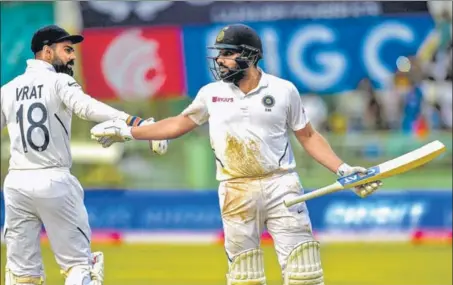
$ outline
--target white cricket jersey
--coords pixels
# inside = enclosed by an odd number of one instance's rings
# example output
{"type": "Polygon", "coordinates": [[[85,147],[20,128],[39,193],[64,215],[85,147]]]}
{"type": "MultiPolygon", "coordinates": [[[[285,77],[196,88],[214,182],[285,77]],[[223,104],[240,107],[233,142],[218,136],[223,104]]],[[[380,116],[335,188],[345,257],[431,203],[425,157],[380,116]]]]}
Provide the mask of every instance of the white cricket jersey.
{"type": "Polygon", "coordinates": [[[209,122],[209,128],[211,144],[217,163],[217,180],[221,181],[236,178],[265,176],[277,172],[294,169],[296,165],[290,143],[288,130],[296,131],[305,127],[308,121],[297,88],[290,82],[263,72],[258,87],[246,95],[234,84],[221,81],[211,83],[202,87],[193,102],[181,113],[188,116],[199,125],[209,122]]]}
{"type": "Polygon", "coordinates": [[[1,87],[1,129],[7,126],[11,144],[10,149],[11,156],[9,166],[9,170],[17,170],[51,168],[71,168],[72,160],[70,146],[72,113],[83,119],[99,122],[117,118],[126,120],[129,115],[94,99],[85,93],[72,77],[66,74],[56,72],[52,65],[44,61],[32,59],[27,61],[26,72],[1,87]]]}

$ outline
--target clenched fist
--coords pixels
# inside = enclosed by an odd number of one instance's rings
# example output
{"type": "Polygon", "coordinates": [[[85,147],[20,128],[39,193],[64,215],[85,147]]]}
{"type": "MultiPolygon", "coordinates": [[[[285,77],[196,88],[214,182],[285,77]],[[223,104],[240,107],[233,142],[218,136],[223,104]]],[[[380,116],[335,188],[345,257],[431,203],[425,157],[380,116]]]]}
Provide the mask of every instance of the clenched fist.
{"type": "MultiPolygon", "coordinates": [[[[364,198],[376,191],[377,189],[383,185],[383,183],[379,180],[367,183],[357,186],[352,189],[354,193],[362,198],[364,198]]],[[[350,175],[356,173],[365,174],[367,173],[367,169],[359,166],[356,166],[352,167],[345,163],[343,163],[338,169],[336,173],[337,175],[341,177],[350,175]]]]}

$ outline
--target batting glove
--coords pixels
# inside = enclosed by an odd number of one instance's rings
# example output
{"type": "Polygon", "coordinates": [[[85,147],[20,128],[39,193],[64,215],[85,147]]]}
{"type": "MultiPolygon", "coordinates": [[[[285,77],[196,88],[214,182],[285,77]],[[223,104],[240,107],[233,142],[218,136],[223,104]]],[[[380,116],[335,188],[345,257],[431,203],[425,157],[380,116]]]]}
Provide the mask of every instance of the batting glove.
{"type": "MultiPolygon", "coordinates": [[[[364,198],[376,191],[379,187],[380,187],[384,184],[379,180],[375,181],[356,186],[352,190],[355,194],[362,198],[364,198]]],[[[337,175],[341,177],[346,176],[357,173],[363,174],[367,174],[367,169],[362,167],[356,166],[352,167],[345,163],[341,164],[336,173],[337,175]]]]}
{"type": "MultiPolygon", "coordinates": [[[[154,121],[154,119],[152,118],[145,120],[140,117],[136,116],[129,116],[125,121],[127,125],[132,127],[137,126],[144,125],[145,123],[146,122],[150,120],[154,121]]],[[[115,140],[109,137],[102,137],[97,140],[104,148],[108,148],[109,147],[114,143],[116,142],[115,140]]]]}
{"type": "Polygon", "coordinates": [[[103,147],[108,147],[116,142],[124,142],[129,141],[133,139],[131,132],[132,127],[128,126],[126,122],[122,120],[118,119],[114,119],[100,123],[94,126],[91,130],[91,138],[97,141],[103,145],[103,147]]]}
{"type": "MultiPolygon", "coordinates": [[[[91,133],[92,139],[96,140],[105,148],[110,147],[113,143],[118,142],[124,142],[133,139],[132,135],[130,133],[130,123],[126,122],[126,126],[122,123],[117,120],[111,120],[106,122],[99,124],[92,128],[91,133]],[[111,134],[112,131],[117,133],[111,134]],[[114,126],[111,124],[115,124],[114,126]]],[[[149,146],[152,152],[159,155],[162,155],[166,153],[168,149],[168,140],[149,140],[149,146]]],[[[146,120],[137,117],[133,117],[138,119],[135,122],[139,121],[138,125],[140,126],[149,125],[155,123],[154,118],[150,118],[146,120]]],[[[134,122],[133,120],[130,122],[134,122]]]]}

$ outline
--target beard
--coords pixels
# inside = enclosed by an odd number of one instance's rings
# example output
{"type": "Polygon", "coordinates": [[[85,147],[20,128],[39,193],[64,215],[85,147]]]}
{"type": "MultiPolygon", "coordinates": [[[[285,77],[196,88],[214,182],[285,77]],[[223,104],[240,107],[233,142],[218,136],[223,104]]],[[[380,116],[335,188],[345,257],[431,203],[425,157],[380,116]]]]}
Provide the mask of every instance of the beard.
{"type": "Polygon", "coordinates": [[[240,69],[239,66],[234,69],[230,69],[223,65],[219,65],[219,70],[221,66],[222,67],[226,69],[226,71],[221,72],[220,69],[218,73],[221,80],[228,83],[234,83],[236,84],[245,77],[245,69],[240,69]]]}
{"type": "Polygon", "coordinates": [[[73,72],[72,68],[74,64],[74,61],[72,60],[65,64],[61,59],[57,58],[52,62],[52,65],[55,69],[57,73],[63,73],[73,76],[73,72]]]}

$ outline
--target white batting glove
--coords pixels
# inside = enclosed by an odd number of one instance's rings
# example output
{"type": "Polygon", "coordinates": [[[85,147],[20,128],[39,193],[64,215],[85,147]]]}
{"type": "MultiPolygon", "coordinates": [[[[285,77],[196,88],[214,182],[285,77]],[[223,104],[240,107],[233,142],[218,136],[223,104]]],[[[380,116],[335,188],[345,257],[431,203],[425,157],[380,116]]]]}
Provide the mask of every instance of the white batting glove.
{"type": "Polygon", "coordinates": [[[131,132],[131,127],[127,125],[125,121],[118,119],[114,119],[100,123],[94,126],[91,130],[91,138],[99,142],[104,147],[108,147],[116,142],[124,142],[129,141],[133,139],[131,132]]]}
{"type": "MultiPolygon", "coordinates": [[[[376,191],[379,187],[383,185],[383,184],[380,180],[376,180],[378,181],[375,181],[356,186],[352,189],[355,194],[362,198],[364,198],[376,191]]],[[[356,173],[366,174],[367,173],[367,169],[362,167],[356,166],[352,167],[345,163],[343,163],[338,169],[336,173],[337,175],[341,177],[350,175],[356,173]]]]}
{"type": "Polygon", "coordinates": [[[162,140],[158,141],[149,141],[149,146],[152,152],[159,155],[162,155],[166,153],[168,149],[168,141],[166,140],[162,140]]]}
{"type": "MultiPolygon", "coordinates": [[[[146,120],[144,120],[139,117],[134,116],[130,116],[126,121],[126,124],[131,127],[144,125],[149,124],[154,122],[154,118],[150,118],[146,120]],[[132,118],[131,120],[129,119],[132,118]]],[[[116,142],[115,138],[107,137],[109,136],[105,136],[98,139],[96,140],[103,146],[101,147],[107,148],[109,147],[116,142]]]]}

